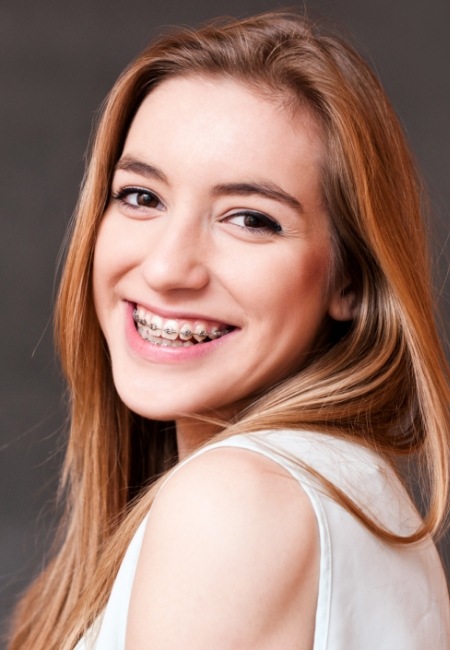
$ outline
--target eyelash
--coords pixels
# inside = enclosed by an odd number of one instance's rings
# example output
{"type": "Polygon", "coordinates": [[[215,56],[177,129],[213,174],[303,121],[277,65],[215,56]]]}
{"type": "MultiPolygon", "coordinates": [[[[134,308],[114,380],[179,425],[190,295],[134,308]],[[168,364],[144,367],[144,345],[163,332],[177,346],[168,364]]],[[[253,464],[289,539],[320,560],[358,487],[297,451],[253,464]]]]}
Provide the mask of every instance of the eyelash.
{"type": "MultiPolygon", "coordinates": [[[[250,218],[256,219],[262,225],[254,226],[233,224],[243,231],[248,232],[254,235],[260,235],[269,234],[274,235],[283,233],[282,227],[277,221],[258,211],[244,210],[230,215],[223,220],[226,223],[237,217],[250,218]]],[[[157,209],[156,206],[148,205],[135,205],[128,200],[132,195],[147,195],[151,201],[155,201],[159,204],[163,204],[158,196],[150,190],[138,187],[125,187],[116,192],[111,194],[111,198],[115,201],[119,202],[127,208],[134,210],[145,209],[157,209]]]]}
{"type": "Polygon", "coordinates": [[[254,234],[282,234],[282,228],[280,224],[263,213],[255,211],[247,210],[235,213],[227,217],[224,221],[229,222],[232,218],[241,217],[245,218],[248,217],[257,219],[262,225],[252,227],[247,225],[237,226],[247,232],[254,234]]]}
{"type": "Polygon", "coordinates": [[[118,202],[130,209],[137,210],[144,208],[152,209],[156,209],[156,206],[150,205],[135,205],[126,199],[134,195],[147,195],[153,203],[155,200],[158,204],[162,204],[162,203],[158,196],[153,192],[143,188],[135,187],[126,187],[110,195],[113,200],[118,202]]]}

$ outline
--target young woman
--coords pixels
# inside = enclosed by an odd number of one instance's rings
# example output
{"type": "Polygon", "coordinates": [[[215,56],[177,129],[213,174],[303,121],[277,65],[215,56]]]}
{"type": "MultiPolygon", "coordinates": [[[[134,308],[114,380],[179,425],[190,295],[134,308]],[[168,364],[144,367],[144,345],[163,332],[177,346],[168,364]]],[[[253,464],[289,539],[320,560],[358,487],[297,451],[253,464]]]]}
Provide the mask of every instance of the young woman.
{"type": "Polygon", "coordinates": [[[322,33],[300,16],[274,13],[250,19],[177,32],[150,46],[121,76],[106,102],[93,146],[56,309],[58,342],[72,397],[72,427],[63,479],[67,495],[67,512],[53,559],[24,596],[15,617],[10,649],[262,649],[344,650],[450,648],[449,604],[444,576],[431,536],[440,532],[447,510],[449,465],[448,394],[444,361],[435,329],[418,182],[400,126],[377,80],[357,54],[337,37],[322,33]],[[424,480],[427,507],[421,520],[394,470],[396,458],[414,459],[424,480]]]}

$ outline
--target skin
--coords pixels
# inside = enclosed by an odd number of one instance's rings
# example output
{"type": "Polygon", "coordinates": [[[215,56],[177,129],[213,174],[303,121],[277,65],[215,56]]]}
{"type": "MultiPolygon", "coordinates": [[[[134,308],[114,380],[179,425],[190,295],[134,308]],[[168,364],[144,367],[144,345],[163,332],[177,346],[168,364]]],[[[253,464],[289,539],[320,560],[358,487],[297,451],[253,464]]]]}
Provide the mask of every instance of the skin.
{"type": "MultiPolygon", "coordinates": [[[[351,309],[339,286],[331,290],[332,251],[328,218],[321,201],[319,172],[323,149],[317,125],[306,111],[290,114],[278,103],[261,98],[238,82],[193,77],[166,81],[145,99],[132,123],[112,184],[112,196],[99,231],[94,260],[94,296],[98,317],[110,351],[115,383],[120,396],[131,409],[149,418],[176,420],[180,458],[213,435],[213,427],[193,425],[190,415],[215,413],[227,420],[260,390],[296,371],[311,352],[327,318],[350,319],[351,309]],[[195,317],[232,326],[233,331],[219,340],[180,352],[163,349],[138,338],[131,313],[136,304],[162,315],[182,320],[195,317]]],[[[312,649],[318,578],[318,540],[315,517],[309,500],[296,481],[272,461],[244,449],[212,449],[183,465],[160,490],[151,510],[132,591],[127,630],[127,650],[228,649],[312,649]]]]}

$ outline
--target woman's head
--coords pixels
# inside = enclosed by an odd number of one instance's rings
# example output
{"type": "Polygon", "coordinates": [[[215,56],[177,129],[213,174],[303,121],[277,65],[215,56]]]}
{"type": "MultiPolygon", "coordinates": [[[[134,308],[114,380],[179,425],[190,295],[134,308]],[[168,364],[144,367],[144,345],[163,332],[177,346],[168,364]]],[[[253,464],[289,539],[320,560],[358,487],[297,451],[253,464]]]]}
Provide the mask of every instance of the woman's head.
{"type": "Polygon", "coordinates": [[[116,388],[124,402],[140,415],[161,420],[176,420],[179,435],[181,415],[214,413],[226,420],[241,410],[246,401],[296,372],[317,347],[320,334],[330,319],[350,319],[349,298],[330,281],[333,254],[328,216],[322,199],[321,172],[324,154],[319,127],[307,109],[287,110],[276,97],[262,97],[240,82],[194,75],[165,80],[146,97],[134,117],[112,180],[111,197],[97,236],[93,276],[96,311],[109,348],[116,388]]]}
{"type": "Polygon", "coordinates": [[[332,318],[327,320],[320,339],[320,352],[298,360],[301,373],[295,377],[295,367],[289,367],[290,380],[257,405],[260,412],[270,405],[272,425],[308,422],[321,428],[350,429],[356,434],[377,439],[378,444],[393,448],[409,446],[417,433],[417,392],[406,383],[414,374],[411,354],[425,330],[417,320],[419,311],[430,307],[416,176],[398,123],[377,80],[356,53],[334,36],[324,35],[300,16],[273,14],[205,28],[196,31],[186,30],[163,37],[136,59],[117,82],[106,103],[94,143],[62,289],[59,309],[63,359],[75,393],[91,376],[90,399],[101,403],[95,397],[102,383],[104,395],[113,393],[109,363],[94,311],[92,292],[92,264],[96,238],[110,197],[112,176],[139,108],[152,100],[152,91],[181,79],[219,85],[238,84],[257,100],[280,110],[291,121],[307,115],[321,149],[319,176],[321,202],[327,215],[332,242],[331,290],[340,293],[344,319],[354,316],[351,326],[344,327],[332,318]]]}

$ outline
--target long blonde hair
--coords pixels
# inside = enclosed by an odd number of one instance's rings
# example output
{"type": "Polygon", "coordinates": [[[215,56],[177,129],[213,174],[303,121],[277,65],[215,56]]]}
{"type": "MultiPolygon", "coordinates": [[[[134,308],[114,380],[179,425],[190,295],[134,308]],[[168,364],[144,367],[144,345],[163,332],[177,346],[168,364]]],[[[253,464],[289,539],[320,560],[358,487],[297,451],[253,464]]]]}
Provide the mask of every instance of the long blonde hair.
{"type": "Polygon", "coordinates": [[[130,124],[141,102],[155,86],[172,77],[195,74],[239,80],[258,93],[276,93],[310,108],[323,129],[326,151],[321,186],[332,226],[336,261],[335,275],[350,278],[358,309],[353,323],[346,329],[330,322],[329,345],[300,372],[260,396],[222,435],[272,428],[307,428],[355,439],[388,456],[416,454],[423,470],[428,507],[421,530],[403,541],[381,529],[329,484],[333,496],[356,513],[373,532],[386,540],[407,543],[438,532],[446,515],[449,481],[448,392],[445,363],[434,324],[432,292],[421,207],[421,189],[402,130],[377,79],[351,47],[296,14],[270,13],[255,18],[212,24],[195,31],[187,29],[164,36],[142,53],[120,77],[106,101],[93,145],[64,271],[56,311],[57,342],[70,393],[72,417],[63,481],[67,508],[54,557],[23,598],[17,610],[11,650],[71,648],[104,606],[126,546],[151,502],[160,476],[178,460],[173,426],[147,420],[130,412],[115,392],[107,349],[95,314],[92,293],[92,262],[97,230],[109,198],[111,177],[130,124]]]}

